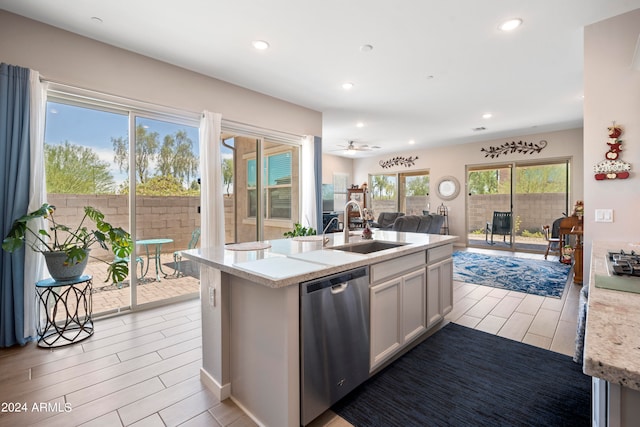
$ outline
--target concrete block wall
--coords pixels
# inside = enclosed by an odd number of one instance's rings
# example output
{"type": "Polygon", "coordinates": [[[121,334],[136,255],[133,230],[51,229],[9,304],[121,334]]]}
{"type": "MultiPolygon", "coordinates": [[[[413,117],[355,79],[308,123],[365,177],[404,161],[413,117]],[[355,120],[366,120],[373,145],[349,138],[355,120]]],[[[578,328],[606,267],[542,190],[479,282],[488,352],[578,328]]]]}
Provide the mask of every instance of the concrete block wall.
{"type": "MultiPolygon", "coordinates": [[[[538,194],[514,194],[514,214],[518,227],[515,234],[521,234],[523,230],[541,231],[541,227],[546,224],[551,225],[554,220],[561,217],[566,210],[565,205],[565,193],[542,193],[538,194]]],[[[491,222],[494,211],[508,211],[510,196],[505,194],[492,194],[490,195],[477,195],[471,196],[471,203],[468,202],[468,231],[484,230],[487,221],[491,222]]]]}
{"type": "MultiPolygon", "coordinates": [[[[174,243],[162,246],[163,253],[171,253],[177,250],[186,249],[194,229],[200,226],[200,214],[196,213],[201,200],[199,196],[180,197],[174,196],[167,197],[161,196],[137,196],[137,228],[136,239],[165,238],[173,239],[174,243]]],[[[57,222],[73,227],[78,225],[83,215],[85,206],[91,206],[102,212],[105,216],[105,221],[129,231],[129,210],[128,195],[87,195],[49,194],[47,198],[50,204],[56,206],[55,218],[57,222]]],[[[91,255],[99,258],[108,259],[112,256],[97,246],[93,246],[91,255]]],[[[93,222],[87,219],[84,224],[91,228],[93,222]]]]}

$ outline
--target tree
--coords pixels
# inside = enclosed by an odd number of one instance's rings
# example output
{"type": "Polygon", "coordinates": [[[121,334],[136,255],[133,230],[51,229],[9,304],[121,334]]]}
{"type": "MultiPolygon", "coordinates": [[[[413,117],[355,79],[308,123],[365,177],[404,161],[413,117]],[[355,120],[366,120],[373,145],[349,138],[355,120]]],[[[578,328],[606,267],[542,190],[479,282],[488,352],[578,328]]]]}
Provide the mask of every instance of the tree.
{"type": "Polygon", "coordinates": [[[47,191],[51,193],[78,194],[107,194],[115,192],[115,181],[109,170],[109,163],[101,160],[96,152],[90,148],[73,144],[66,141],[62,144],[56,145],[44,144],[47,191]]]}
{"type": "Polygon", "coordinates": [[[172,135],[166,135],[158,156],[158,166],[159,174],[164,175],[172,175],[180,180],[185,184],[189,184],[192,176],[198,172],[199,160],[193,153],[193,141],[188,136],[185,130],[181,130],[172,135]]]}
{"type": "Polygon", "coordinates": [[[520,194],[529,193],[529,194],[550,193],[564,193],[566,190],[566,166],[563,164],[558,164],[554,165],[546,165],[517,168],[516,192],[520,194]]]}
{"type": "MultiPolygon", "coordinates": [[[[159,135],[156,131],[148,133],[144,126],[138,125],[136,128],[136,148],[135,163],[137,179],[140,183],[144,183],[149,177],[149,170],[151,163],[156,158],[159,145],[159,135]]],[[[113,148],[115,153],[114,158],[114,162],[119,165],[120,170],[129,171],[128,138],[124,137],[112,138],[113,148]]]]}
{"type": "MultiPolygon", "coordinates": [[[[154,176],[171,176],[179,181],[184,188],[192,187],[192,177],[198,172],[199,160],[193,152],[193,142],[188,136],[186,131],[181,130],[172,135],[165,135],[161,145],[159,141],[160,135],[156,132],[149,132],[143,125],[137,125],[136,130],[136,156],[135,156],[137,183],[142,185],[154,176]],[[156,172],[152,175],[151,166],[157,161],[156,172]]],[[[129,171],[128,138],[119,137],[111,138],[114,150],[114,161],[119,165],[120,170],[129,171]]]]}
{"type": "Polygon", "coordinates": [[[372,177],[372,195],[381,199],[391,199],[395,197],[395,185],[390,178],[386,175],[376,175],[372,177]]]}
{"type": "Polygon", "coordinates": [[[226,187],[226,192],[229,196],[229,188],[233,180],[233,160],[230,158],[225,158],[222,162],[222,167],[223,181],[226,187]]]}
{"type": "MultiPolygon", "coordinates": [[[[197,181],[193,181],[191,188],[185,189],[181,182],[181,181],[171,175],[157,175],[150,178],[145,182],[136,185],[136,195],[155,196],[196,196],[200,194],[200,189],[197,181]]],[[[119,194],[129,194],[129,186],[128,181],[123,182],[119,190],[119,194]]]]}
{"type": "Polygon", "coordinates": [[[428,195],[429,191],[429,176],[416,176],[414,177],[407,177],[406,184],[406,196],[424,196],[428,195]]]}
{"type": "Polygon", "coordinates": [[[156,196],[177,195],[187,195],[188,191],[184,189],[180,180],[170,175],[157,175],[147,180],[146,182],[136,185],[136,195],[156,196]]]}
{"type": "Polygon", "coordinates": [[[474,171],[469,173],[469,192],[474,195],[483,194],[498,194],[498,179],[496,170],[486,170],[484,171],[474,171]]]}

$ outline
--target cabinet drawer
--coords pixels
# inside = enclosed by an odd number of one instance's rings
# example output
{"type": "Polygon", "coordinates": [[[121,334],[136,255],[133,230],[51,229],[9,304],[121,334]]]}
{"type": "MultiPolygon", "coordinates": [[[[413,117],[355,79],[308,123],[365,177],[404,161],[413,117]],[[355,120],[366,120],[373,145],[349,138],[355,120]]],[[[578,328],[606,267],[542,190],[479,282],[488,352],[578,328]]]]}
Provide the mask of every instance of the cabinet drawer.
{"type": "Polygon", "coordinates": [[[371,283],[376,283],[399,275],[405,272],[411,271],[424,266],[426,260],[424,251],[404,256],[398,258],[372,265],[370,268],[370,277],[371,283]]]}
{"type": "Polygon", "coordinates": [[[427,265],[437,261],[448,258],[452,255],[453,249],[452,251],[453,245],[451,244],[447,244],[436,248],[428,249],[427,254],[427,265]]]}

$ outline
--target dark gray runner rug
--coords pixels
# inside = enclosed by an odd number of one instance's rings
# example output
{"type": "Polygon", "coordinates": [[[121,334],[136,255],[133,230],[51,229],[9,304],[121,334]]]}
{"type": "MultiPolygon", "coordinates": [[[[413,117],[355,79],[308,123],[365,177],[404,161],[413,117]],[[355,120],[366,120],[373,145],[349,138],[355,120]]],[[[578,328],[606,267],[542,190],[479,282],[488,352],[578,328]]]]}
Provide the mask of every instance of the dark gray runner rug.
{"type": "Polygon", "coordinates": [[[349,394],[331,409],[356,427],[380,426],[589,426],[591,411],[591,377],[582,374],[581,366],[573,362],[571,357],[493,335],[451,323],[349,394]]]}

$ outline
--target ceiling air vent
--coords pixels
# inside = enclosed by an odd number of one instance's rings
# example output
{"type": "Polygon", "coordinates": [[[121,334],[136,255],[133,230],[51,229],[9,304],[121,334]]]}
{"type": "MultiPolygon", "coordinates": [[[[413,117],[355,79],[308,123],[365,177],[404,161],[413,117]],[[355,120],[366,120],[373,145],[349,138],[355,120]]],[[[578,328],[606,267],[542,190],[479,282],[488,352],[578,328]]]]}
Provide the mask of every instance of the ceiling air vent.
{"type": "Polygon", "coordinates": [[[472,129],[472,130],[477,132],[478,131],[482,131],[486,130],[486,128],[482,126],[481,127],[477,127],[472,129]]]}

